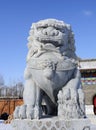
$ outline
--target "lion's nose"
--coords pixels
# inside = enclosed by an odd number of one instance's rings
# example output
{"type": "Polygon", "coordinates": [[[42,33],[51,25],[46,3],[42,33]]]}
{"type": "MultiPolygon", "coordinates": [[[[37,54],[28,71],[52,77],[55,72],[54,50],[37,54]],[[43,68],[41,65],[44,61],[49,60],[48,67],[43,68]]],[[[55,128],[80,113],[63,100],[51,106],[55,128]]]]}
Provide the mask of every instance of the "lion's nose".
{"type": "Polygon", "coordinates": [[[47,27],[47,28],[43,30],[43,34],[45,35],[52,36],[57,36],[59,32],[57,31],[59,30],[57,30],[52,27],[47,27]]]}

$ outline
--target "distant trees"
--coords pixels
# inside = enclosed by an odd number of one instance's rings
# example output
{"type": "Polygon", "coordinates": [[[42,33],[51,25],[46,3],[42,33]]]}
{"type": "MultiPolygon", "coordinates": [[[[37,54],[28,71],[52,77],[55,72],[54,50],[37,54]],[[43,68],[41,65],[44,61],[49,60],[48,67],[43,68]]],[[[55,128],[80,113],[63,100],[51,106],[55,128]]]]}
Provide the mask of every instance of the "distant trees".
{"type": "Polygon", "coordinates": [[[23,91],[24,87],[23,82],[18,81],[18,82],[13,85],[7,86],[4,84],[4,79],[2,75],[0,75],[0,97],[4,98],[5,97],[14,97],[12,98],[16,97],[21,98],[23,97],[23,91]]]}
{"type": "Polygon", "coordinates": [[[24,97],[23,96],[23,94],[24,86],[22,82],[18,82],[15,86],[11,87],[11,93],[12,91],[11,95],[14,96],[16,96],[20,98],[24,97]]]}
{"type": "Polygon", "coordinates": [[[0,75],[0,86],[4,85],[4,79],[2,75],[0,75]]]}

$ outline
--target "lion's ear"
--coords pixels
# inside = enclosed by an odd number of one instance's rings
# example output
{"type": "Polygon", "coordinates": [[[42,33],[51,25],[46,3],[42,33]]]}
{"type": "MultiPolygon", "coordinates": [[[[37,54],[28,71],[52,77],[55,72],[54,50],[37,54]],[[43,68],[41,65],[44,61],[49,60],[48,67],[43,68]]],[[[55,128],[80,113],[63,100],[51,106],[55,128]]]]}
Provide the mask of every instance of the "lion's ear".
{"type": "Polygon", "coordinates": [[[75,44],[74,33],[71,31],[70,30],[68,37],[68,46],[69,50],[73,51],[74,53],[75,51],[75,47],[74,42],[75,44]]]}
{"type": "Polygon", "coordinates": [[[70,58],[77,59],[77,57],[75,51],[76,50],[75,45],[74,32],[73,34],[72,30],[69,31],[68,40],[68,48],[67,52],[68,50],[68,55],[70,58]]]}

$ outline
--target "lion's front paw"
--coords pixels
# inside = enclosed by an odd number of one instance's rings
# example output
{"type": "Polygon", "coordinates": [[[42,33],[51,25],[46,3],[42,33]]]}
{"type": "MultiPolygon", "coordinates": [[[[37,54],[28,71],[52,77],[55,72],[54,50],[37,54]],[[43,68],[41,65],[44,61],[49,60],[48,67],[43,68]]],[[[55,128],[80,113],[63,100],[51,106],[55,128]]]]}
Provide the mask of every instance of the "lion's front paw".
{"type": "Polygon", "coordinates": [[[14,112],[14,118],[17,119],[39,119],[41,117],[40,108],[37,106],[33,107],[32,105],[23,105],[21,106],[17,106],[14,112]]]}

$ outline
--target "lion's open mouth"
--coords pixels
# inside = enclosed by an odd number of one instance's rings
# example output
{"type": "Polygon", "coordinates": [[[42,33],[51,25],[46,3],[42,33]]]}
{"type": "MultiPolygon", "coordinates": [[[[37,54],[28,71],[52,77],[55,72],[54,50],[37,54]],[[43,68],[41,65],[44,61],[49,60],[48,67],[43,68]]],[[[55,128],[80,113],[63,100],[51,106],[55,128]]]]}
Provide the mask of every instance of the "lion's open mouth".
{"type": "Polygon", "coordinates": [[[40,42],[44,43],[45,44],[50,43],[57,47],[60,46],[62,46],[62,40],[57,38],[49,38],[45,37],[47,38],[42,37],[44,38],[38,37],[35,39],[38,40],[40,42]]]}
{"type": "Polygon", "coordinates": [[[45,44],[51,43],[52,44],[57,47],[58,46],[60,45],[60,42],[58,41],[49,40],[45,39],[41,39],[43,40],[39,41],[45,44]]]}

